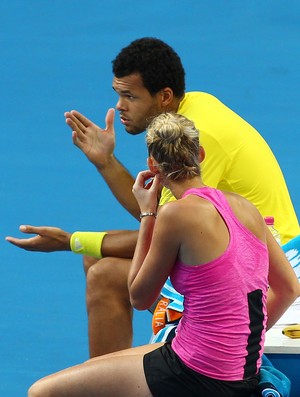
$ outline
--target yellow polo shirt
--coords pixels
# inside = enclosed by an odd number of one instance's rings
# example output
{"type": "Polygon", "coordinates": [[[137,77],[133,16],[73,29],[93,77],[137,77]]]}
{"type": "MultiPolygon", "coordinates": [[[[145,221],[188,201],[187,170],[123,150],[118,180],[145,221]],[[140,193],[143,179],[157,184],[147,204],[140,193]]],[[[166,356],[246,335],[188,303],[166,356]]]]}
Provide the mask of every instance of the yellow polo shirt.
{"type": "MultiPolygon", "coordinates": [[[[253,203],[259,210],[263,216],[273,216],[275,220],[275,228],[281,233],[282,245],[300,233],[299,225],[283,175],[278,163],[270,148],[264,139],[254,128],[215,97],[209,94],[201,92],[188,92],[180,104],[178,112],[193,121],[200,132],[200,141],[206,153],[205,159],[201,164],[203,182],[209,186],[239,194],[253,203]]],[[[160,206],[173,198],[171,192],[164,188],[161,195],[160,206]]]]}

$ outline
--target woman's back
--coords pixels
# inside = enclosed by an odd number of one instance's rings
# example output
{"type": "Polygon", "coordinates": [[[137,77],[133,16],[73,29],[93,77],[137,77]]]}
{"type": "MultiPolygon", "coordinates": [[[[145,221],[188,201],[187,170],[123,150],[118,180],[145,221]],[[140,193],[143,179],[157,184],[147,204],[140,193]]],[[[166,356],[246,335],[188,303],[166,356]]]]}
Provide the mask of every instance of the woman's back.
{"type": "MultiPolygon", "coordinates": [[[[229,235],[227,226],[214,204],[204,198],[200,198],[192,194],[186,194],[183,200],[176,201],[170,205],[175,205],[173,211],[176,215],[177,225],[176,234],[180,233],[182,244],[178,256],[179,260],[187,264],[199,264],[208,262],[216,258],[224,252],[228,245],[229,241],[229,235]]],[[[265,243],[266,242],[265,229],[265,225],[260,213],[249,201],[238,195],[228,192],[222,192],[236,218],[260,240],[265,243]]]]}
{"type": "MultiPolygon", "coordinates": [[[[255,375],[260,365],[261,351],[266,324],[266,302],[268,267],[268,257],[266,245],[241,223],[231,209],[223,193],[217,190],[205,187],[200,189],[189,189],[184,196],[185,208],[193,209],[194,216],[189,223],[189,211],[185,212],[187,223],[191,228],[191,221],[195,225],[193,233],[186,237],[180,251],[180,257],[171,274],[171,279],[175,288],[185,296],[185,311],[172,347],[186,365],[197,371],[214,378],[225,380],[236,380],[255,375]],[[202,248],[205,252],[199,262],[193,262],[202,248]],[[194,254],[185,255],[189,248],[194,247],[194,254]],[[197,200],[201,211],[197,214],[197,200]],[[199,250],[196,246],[197,238],[199,243],[199,250]],[[190,207],[185,200],[190,200],[190,207]],[[212,250],[212,245],[218,248],[212,250]],[[185,261],[188,257],[191,261],[185,261]]],[[[237,213],[241,211],[245,204],[234,197],[229,196],[237,213]]],[[[251,209],[249,214],[241,218],[255,230],[255,221],[251,220],[251,209]]]]}

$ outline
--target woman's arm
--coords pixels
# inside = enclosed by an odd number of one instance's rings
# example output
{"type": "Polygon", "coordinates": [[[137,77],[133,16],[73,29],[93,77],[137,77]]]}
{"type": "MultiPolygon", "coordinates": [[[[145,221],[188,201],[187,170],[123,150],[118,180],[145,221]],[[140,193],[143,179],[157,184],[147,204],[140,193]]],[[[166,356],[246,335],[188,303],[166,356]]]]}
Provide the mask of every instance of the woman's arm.
{"type": "Polygon", "coordinates": [[[269,253],[269,260],[270,264],[269,273],[269,286],[267,302],[267,308],[268,316],[267,329],[270,329],[279,319],[300,294],[300,285],[293,269],[286,257],[285,254],[268,229],[267,230],[267,242],[269,253]]]}
{"type": "Polygon", "coordinates": [[[132,306],[139,310],[145,310],[150,307],[157,298],[166,280],[170,274],[177,257],[180,245],[180,232],[178,224],[176,221],[176,202],[165,204],[161,209],[158,218],[150,217],[143,218],[141,224],[136,248],[128,279],[128,287],[132,306]]]}
{"type": "MultiPolygon", "coordinates": [[[[128,289],[132,306],[139,310],[144,310],[151,306],[159,294],[163,285],[171,271],[177,256],[178,250],[178,239],[174,228],[176,213],[173,208],[177,206],[175,202],[170,204],[166,204],[161,208],[157,219],[152,215],[142,217],[141,224],[136,247],[128,279],[128,289]]],[[[156,213],[157,209],[157,193],[160,187],[160,183],[159,178],[149,171],[143,171],[138,174],[133,188],[133,192],[140,206],[141,213],[156,213]],[[154,177],[152,184],[147,184],[147,180],[154,177]]]]}

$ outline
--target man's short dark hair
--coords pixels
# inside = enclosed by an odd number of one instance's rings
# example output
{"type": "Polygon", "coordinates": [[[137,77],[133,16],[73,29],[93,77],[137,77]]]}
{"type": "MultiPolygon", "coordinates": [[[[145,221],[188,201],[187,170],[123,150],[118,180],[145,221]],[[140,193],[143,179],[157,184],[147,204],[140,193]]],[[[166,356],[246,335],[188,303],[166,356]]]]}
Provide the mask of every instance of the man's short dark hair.
{"type": "Polygon", "coordinates": [[[158,39],[149,37],[145,37],[134,41],[120,51],[120,52],[112,62],[113,68],[113,73],[115,77],[120,78],[136,73],[140,73],[145,88],[153,95],[162,89],[167,87],[171,88],[175,96],[180,98],[184,95],[185,87],[185,72],[179,56],[169,45],[158,39]]]}

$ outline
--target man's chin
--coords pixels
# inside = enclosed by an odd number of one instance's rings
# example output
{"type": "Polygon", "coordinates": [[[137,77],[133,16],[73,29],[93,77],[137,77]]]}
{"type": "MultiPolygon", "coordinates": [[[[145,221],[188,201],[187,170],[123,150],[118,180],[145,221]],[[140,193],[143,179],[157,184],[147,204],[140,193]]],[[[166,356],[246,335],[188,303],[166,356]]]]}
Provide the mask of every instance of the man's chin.
{"type": "Polygon", "coordinates": [[[144,132],[144,130],[138,129],[127,127],[125,127],[126,132],[131,135],[137,135],[143,132],[144,132]]]}

